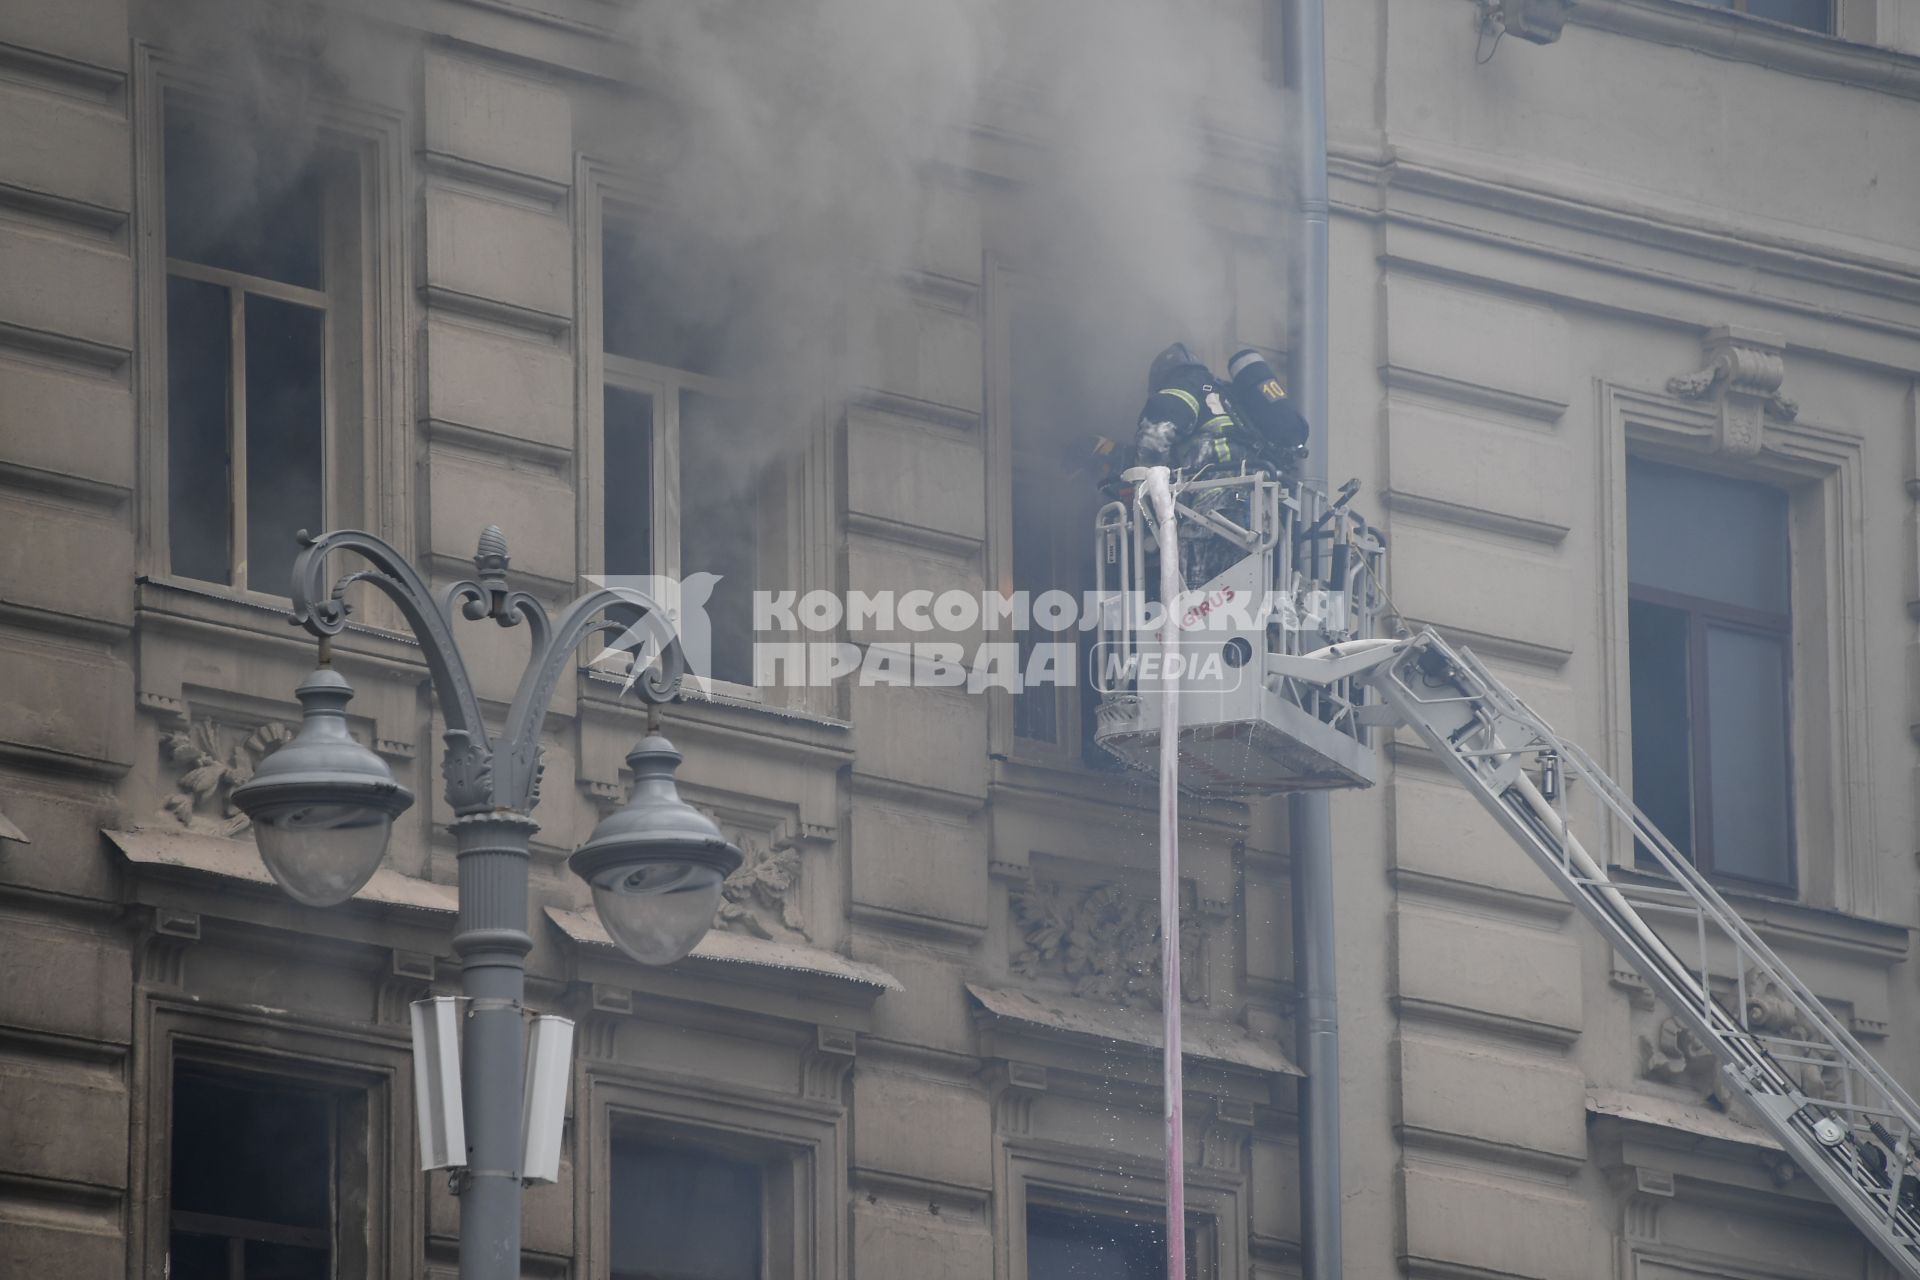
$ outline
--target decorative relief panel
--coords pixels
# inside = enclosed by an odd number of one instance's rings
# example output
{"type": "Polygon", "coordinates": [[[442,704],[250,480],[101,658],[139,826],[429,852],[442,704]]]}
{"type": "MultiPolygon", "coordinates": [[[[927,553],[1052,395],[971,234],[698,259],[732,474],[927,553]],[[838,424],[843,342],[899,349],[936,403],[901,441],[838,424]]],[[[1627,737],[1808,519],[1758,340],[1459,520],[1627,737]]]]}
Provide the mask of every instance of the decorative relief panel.
{"type": "Polygon", "coordinates": [[[186,729],[162,734],[161,747],[164,763],[173,776],[173,793],[163,801],[161,809],[180,825],[196,831],[231,836],[246,832],[250,821],[232,805],[231,791],[251,778],[261,761],[294,736],[290,727],[274,721],[255,727],[230,725],[208,717],[191,721],[186,729]]]}
{"type": "MultiPolygon", "coordinates": [[[[786,942],[812,941],[804,907],[803,851],[810,838],[820,834],[803,830],[793,814],[748,809],[731,803],[696,803],[696,807],[719,826],[724,836],[743,852],[743,864],[722,883],[722,902],[715,915],[715,927],[767,940],[786,942]]],[[[830,844],[833,834],[827,830],[823,840],[830,844]]]]}
{"type": "Polygon", "coordinates": [[[723,833],[744,853],[744,863],[722,883],[723,899],[714,919],[717,926],[771,940],[809,937],[800,898],[801,864],[800,851],[793,842],[777,840],[773,833],[744,830],[722,824],[723,833]]]}
{"type": "MultiPolygon", "coordinates": [[[[1792,1002],[1758,972],[1749,969],[1745,979],[1745,1017],[1747,1029],[1768,1042],[1769,1051],[1809,1098],[1838,1101],[1843,1090],[1843,1072],[1838,1063],[1824,1060],[1829,1055],[1823,1050],[1807,1047],[1814,1033],[1800,1018],[1792,1002]]],[[[1697,1089],[1703,1097],[1719,1100],[1719,1076],[1711,1051],[1674,1016],[1666,1016],[1651,1037],[1640,1038],[1642,1076],[1652,1081],[1697,1089]]],[[[1730,989],[1719,994],[1724,1007],[1731,1007],[1735,997],[1730,989]]]]}
{"type": "MultiPolygon", "coordinates": [[[[1159,906],[1157,900],[1113,881],[1083,888],[1043,881],[1011,891],[1016,940],[1012,968],[1028,978],[1051,976],[1065,979],[1076,996],[1123,1006],[1158,1006],[1161,1002],[1159,906]]],[[[1185,900],[1181,909],[1181,971],[1183,999],[1190,1002],[1204,1000],[1205,982],[1199,959],[1208,921],[1185,900]]]]}
{"type": "Polygon", "coordinates": [[[1762,448],[1767,414],[1790,423],[1798,414],[1798,405],[1778,391],[1785,376],[1784,341],[1779,335],[1737,326],[1720,326],[1708,331],[1704,343],[1705,366],[1695,372],[1668,379],[1666,391],[1678,399],[1710,402],[1718,411],[1717,447],[1724,452],[1743,457],[1755,457],[1762,448]]]}

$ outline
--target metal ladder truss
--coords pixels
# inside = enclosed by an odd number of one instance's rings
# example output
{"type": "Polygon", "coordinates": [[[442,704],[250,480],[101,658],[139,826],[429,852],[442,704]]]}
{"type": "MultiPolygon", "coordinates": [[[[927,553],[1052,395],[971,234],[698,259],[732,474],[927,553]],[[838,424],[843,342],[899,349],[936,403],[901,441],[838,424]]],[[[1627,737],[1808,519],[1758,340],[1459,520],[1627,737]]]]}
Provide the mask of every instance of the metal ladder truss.
{"type": "MultiPolygon", "coordinates": [[[[1920,1169],[1913,1165],[1920,1136],[1920,1108],[1583,750],[1562,738],[1474,656],[1427,630],[1411,640],[1367,644],[1375,661],[1364,678],[1381,692],[1384,704],[1374,714],[1409,726],[1629,962],[1720,1064],[1727,1092],[1741,1098],[1802,1169],[1909,1280],[1920,1280],[1920,1169]],[[1568,827],[1560,773],[1583,781],[1633,837],[1659,874],[1615,879],[1568,827]],[[1675,948],[1654,931],[1649,918],[1680,923],[1689,937],[1675,948]],[[1527,771],[1533,768],[1549,781],[1550,799],[1527,771]]],[[[1358,646],[1336,646],[1324,659],[1352,668],[1358,646]]]]}

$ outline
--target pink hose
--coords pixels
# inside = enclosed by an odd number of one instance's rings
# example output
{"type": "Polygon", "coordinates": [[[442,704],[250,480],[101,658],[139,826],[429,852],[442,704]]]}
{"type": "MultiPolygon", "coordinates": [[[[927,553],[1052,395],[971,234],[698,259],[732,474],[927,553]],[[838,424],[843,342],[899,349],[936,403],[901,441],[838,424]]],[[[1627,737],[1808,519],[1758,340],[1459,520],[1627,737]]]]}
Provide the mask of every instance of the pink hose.
{"type": "Polygon", "coordinates": [[[1160,634],[1162,695],[1159,774],[1160,825],[1159,836],[1161,944],[1165,1044],[1163,1052],[1166,1190],[1167,1273],[1169,1280],[1186,1280],[1184,1213],[1184,1151],[1178,840],[1179,681],[1177,667],[1179,622],[1176,606],[1182,588],[1178,563],[1177,517],[1166,467],[1151,468],[1142,489],[1156,512],[1161,600],[1164,612],[1160,634]]]}

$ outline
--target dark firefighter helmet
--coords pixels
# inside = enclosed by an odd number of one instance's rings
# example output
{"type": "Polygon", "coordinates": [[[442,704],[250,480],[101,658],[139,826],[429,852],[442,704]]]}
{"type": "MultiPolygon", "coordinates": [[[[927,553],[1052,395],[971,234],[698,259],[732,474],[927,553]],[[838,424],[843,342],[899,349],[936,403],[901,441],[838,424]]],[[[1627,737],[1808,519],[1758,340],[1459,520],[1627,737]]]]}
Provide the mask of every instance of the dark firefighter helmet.
{"type": "Polygon", "coordinates": [[[1182,370],[1193,368],[1204,370],[1203,362],[1196,358],[1183,343],[1176,342],[1168,346],[1155,357],[1150,367],[1148,391],[1149,395],[1164,389],[1176,381],[1182,370]]]}

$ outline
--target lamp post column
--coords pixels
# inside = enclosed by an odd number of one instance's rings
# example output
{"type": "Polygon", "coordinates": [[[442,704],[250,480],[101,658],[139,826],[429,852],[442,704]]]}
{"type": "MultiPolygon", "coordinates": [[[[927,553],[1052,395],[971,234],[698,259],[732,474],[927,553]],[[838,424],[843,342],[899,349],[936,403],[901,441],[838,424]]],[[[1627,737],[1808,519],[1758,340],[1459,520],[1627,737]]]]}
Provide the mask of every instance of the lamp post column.
{"type": "Polygon", "coordinates": [[[461,963],[465,1008],[462,1071],[463,1111],[469,1150],[460,1182],[459,1272],[463,1280],[518,1280],[520,1272],[523,1075],[524,1066],[523,1007],[526,957],[533,943],[527,931],[530,838],[538,825],[524,815],[503,810],[460,817],[452,824],[458,859],[459,915],[452,946],[461,963]]]}

